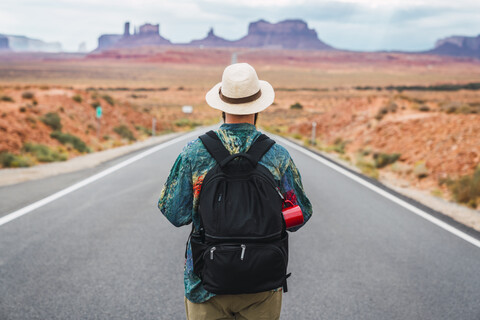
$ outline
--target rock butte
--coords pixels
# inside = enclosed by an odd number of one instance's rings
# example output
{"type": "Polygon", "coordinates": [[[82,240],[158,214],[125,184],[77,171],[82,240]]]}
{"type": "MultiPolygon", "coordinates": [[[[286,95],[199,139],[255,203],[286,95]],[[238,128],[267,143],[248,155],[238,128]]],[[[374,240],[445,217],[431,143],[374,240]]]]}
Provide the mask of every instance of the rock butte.
{"type": "MultiPolygon", "coordinates": [[[[285,20],[274,24],[264,20],[250,23],[247,35],[237,40],[227,40],[215,35],[212,28],[205,38],[178,45],[183,45],[201,47],[234,47],[257,48],[323,50],[333,50],[334,48],[326,44],[319,39],[317,33],[314,29],[309,29],[307,23],[301,20],[285,20]]],[[[149,45],[173,45],[170,41],[161,36],[159,24],[156,25],[146,24],[136,28],[133,34],[130,34],[130,24],[126,21],[123,35],[117,34],[106,34],[99,37],[97,50],[116,48],[132,48],[149,45]]]]}

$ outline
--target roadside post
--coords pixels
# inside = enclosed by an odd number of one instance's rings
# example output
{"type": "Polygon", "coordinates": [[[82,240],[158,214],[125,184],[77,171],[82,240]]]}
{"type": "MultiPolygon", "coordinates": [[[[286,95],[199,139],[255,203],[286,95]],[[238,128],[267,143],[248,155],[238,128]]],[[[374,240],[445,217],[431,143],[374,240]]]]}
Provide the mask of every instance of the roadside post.
{"type": "Polygon", "coordinates": [[[97,128],[97,139],[100,139],[100,126],[101,124],[100,119],[102,116],[102,107],[99,105],[97,105],[96,110],[97,128]]]}
{"type": "Polygon", "coordinates": [[[152,136],[155,136],[156,134],[156,118],[152,118],[152,136]]]}
{"type": "Polygon", "coordinates": [[[312,122],[312,130],[311,141],[311,145],[316,145],[316,128],[317,124],[314,120],[314,122],[312,122]]]}

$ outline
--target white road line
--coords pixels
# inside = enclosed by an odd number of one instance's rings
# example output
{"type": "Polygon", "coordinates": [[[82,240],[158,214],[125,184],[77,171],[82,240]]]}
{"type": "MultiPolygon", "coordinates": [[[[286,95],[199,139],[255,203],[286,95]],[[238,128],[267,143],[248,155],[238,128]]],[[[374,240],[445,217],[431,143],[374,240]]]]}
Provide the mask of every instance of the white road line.
{"type": "Polygon", "coordinates": [[[427,220],[441,228],[453,234],[479,248],[480,248],[480,241],[442,221],[436,218],[424,211],[380,188],[356,175],[329,161],[306,149],[298,145],[278,136],[278,140],[292,148],[316,160],[362,185],[410,211],[419,216],[427,220]]]}
{"type": "Polygon", "coordinates": [[[199,130],[186,134],[151,148],[126,160],[111,167],[92,176],[72,185],[49,196],[40,200],[20,209],[10,213],[0,218],[0,226],[20,217],[37,209],[68,194],[73,192],[114,172],[152,154],[158,151],[175,144],[181,141],[194,136],[198,136],[199,130]]]}

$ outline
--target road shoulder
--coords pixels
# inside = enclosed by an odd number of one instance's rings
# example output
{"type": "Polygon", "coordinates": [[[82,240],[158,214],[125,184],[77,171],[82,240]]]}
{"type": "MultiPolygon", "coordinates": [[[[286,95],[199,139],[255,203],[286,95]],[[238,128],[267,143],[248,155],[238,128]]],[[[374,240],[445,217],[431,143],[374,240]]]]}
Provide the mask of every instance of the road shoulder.
{"type": "Polygon", "coordinates": [[[73,172],[97,166],[102,163],[139,150],[167,141],[183,134],[183,132],[179,133],[173,133],[154,137],[128,145],[102,151],[92,153],[76,157],[64,162],[56,162],[39,165],[27,168],[6,168],[0,170],[0,186],[7,186],[17,184],[23,182],[45,178],[61,174],[73,172]]]}
{"type": "Polygon", "coordinates": [[[319,156],[348,171],[401,199],[452,226],[463,231],[477,239],[480,239],[480,211],[471,209],[449,201],[435,197],[425,192],[415,189],[396,186],[391,182],[383,179],[375,180],[362,174],[358,168],[332,154],[326,153],[306,146],[294,139],[283,137],[282,138],[319,156]]]}

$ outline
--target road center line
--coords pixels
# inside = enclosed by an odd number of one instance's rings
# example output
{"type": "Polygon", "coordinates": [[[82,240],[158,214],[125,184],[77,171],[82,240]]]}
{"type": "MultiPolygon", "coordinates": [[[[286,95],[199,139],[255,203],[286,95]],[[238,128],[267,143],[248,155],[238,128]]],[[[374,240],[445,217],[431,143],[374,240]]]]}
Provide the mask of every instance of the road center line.
{"type": "Polygon", "coordinates": [[[469,235],[457,229],[422,210],[382,189],[341,167],[294,143],[278,136],[278,140],[292,148],[312,158],[334,170],[340,173],[362,185],[410,211],[434,224],[479,248],[480,248],[480,241],[469,235]]]}
{"type": "Polygon", "coordinates": [[[145,151],[111,167],[94,175],[89,177],[74,184],[49,196],[8,214],[0,218],[0,226],[20,217],[62,197],[98,180],[116,171],[150,155],[158,151],[191,137],[198,136],[199,130],[189,133],[160,144],[145,151]]]}

